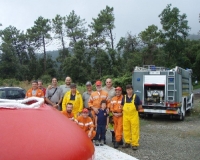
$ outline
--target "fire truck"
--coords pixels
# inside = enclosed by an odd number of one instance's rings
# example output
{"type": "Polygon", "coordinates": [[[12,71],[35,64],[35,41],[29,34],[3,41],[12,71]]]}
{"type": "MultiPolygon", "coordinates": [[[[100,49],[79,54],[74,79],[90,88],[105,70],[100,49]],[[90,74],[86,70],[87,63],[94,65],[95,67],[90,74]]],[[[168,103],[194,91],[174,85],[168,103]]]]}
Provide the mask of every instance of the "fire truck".
{"type": "Polygon", "coordinates": [[[168,69],[164,67],[158,67],[154,65],[145,65],[142,67],[135,66],[132,77],[132,84],[134,88],[134,92],[139,96],[142,102],[142,106],[143,108],[139,110],[139,114],[144,116],[151,117],[155,114],[167,115],[171,115],[171,117],[175,117],[180,120],[184,120],[186,112],[187,111],[192,109],[194,100],[193,94],[192,77],[192,69],[184,69],[180,67],[176,66],[176,67],[172,69],[168,69]]]}

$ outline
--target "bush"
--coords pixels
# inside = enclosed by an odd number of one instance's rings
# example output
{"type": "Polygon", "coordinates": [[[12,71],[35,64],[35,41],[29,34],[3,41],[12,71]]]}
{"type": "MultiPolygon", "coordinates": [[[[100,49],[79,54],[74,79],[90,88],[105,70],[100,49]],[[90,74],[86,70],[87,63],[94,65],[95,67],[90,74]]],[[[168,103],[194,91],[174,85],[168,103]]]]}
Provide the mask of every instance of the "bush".
{"type": "Polygon", "coordinates": [[[7,86],[16,86],[17,85],[18,86],[19,85],[19,81],[15,79],[4,79],[2,83],[2,85],[7,86]]]}
{"type": "Polygon", "coordinates": [[[43,82],[43,83],[47,84],[52,82],[51,81],[52,77],[49,75],[44,75],[40,78],[43,82]]]}
{"type": "Polygon", "coordinates": [[[2,79],[0,79],[0,86],[4,86],[2,85],[4,84],[2,79]]]}

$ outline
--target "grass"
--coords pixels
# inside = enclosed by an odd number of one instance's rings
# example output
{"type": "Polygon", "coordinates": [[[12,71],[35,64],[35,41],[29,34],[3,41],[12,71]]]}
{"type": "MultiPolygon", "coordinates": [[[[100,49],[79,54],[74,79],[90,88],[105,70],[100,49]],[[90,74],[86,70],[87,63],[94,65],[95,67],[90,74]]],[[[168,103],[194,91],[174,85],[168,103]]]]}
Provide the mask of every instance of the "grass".
{"type": "Polygon", "coordinates": [[[194,117],[200,118],[200,98],[197,99],[196,97],[194,101],[194,105],[193,109],[191,109],[190,113],[189,111],[189,116],[194,117]]]}
{"type": "Polygon", "coordinates": [[[195,85],[197,84],[193,84],[193,91],[195,89],[199,89],[200,88],[200,84],[195,85]]]}

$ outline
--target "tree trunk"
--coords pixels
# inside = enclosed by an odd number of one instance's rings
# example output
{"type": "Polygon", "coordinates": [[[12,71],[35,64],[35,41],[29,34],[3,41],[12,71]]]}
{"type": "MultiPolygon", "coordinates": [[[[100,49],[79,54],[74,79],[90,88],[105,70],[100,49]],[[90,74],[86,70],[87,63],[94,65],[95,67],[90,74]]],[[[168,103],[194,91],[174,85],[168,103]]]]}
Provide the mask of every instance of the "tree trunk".
{"type": "Polygon", "coordinates": [[[45,39],[43,35],[43,44],[44,58],[44,73],[46,73],[46,52],[45,43],[45,39]]]}
{"type": "Polygon", "coordinates": [[[65,51],[65,47],[63,35],[61,32],[61,40],[63,49],[63,53],[65,51]]]}
{"type": "Polygon", "coordinates": [[[112,30],[110,30],[110,36],[112,49],[114,50],[114,38],[113,40],[112,30]]]}

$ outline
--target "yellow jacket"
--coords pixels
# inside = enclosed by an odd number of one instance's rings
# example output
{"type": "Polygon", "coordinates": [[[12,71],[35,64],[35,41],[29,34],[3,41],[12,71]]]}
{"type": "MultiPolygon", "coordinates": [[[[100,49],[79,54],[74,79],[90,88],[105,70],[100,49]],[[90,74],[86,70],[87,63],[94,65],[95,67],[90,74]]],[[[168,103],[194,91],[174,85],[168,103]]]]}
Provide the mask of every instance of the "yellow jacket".
{"type": "Polygon", "coordinates": [[[76,93],[75,100],[70,100],[71,92],[72,91],[68,91],[67,94],[66,92],[63,98],[62,107],[62,111],[66,111],[66,105],[67,103],[71,103],[73,104],[73,108],[72,113],[74,113],[75,118],[77,115],[77,113],[81,112],[83,108],[83,102],[82,97],[79,91],[76,91],[76,93]]]}

